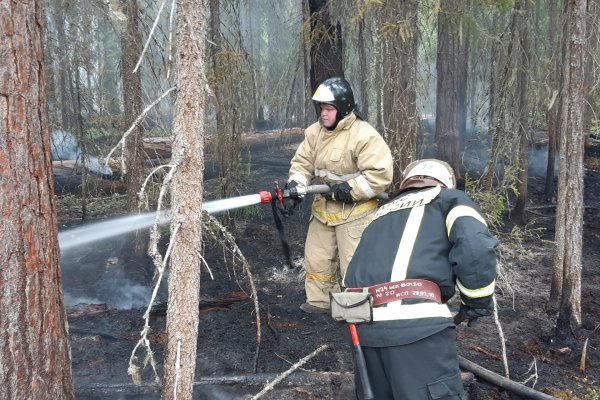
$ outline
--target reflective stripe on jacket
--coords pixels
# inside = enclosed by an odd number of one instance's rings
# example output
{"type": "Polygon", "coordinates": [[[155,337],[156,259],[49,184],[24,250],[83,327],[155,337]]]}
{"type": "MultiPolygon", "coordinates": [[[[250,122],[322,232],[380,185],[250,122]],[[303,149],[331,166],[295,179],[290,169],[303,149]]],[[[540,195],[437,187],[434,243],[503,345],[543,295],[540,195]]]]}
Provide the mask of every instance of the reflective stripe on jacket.
{"type": "MultiPolygon", "coordinates": [[[[437,187],[408,191],[379,209],[371,223],[363,233],[361,241],[350,263],[344,282],[346,287],[367,287],[381,283],[406,279],[424,279],[436,283],[440,288],[443,303],[447,302],[455,293],[455,285],[459,288],[461,299],[466,305],[475,305],[493,294],[496,272],[496,240],[490,233],[476,205],[462,191],[437,187]]],[[[374,323],[359,325],[359,334],[362,344],[375,347],[401,345],[422,339],[453,325],[451,314],[447,306],[427,300],[414,299],[393,302],[373,309],[374,323]]]]}
{"type": "Polygon", "coordinates": [[[305,138],[298,148],[291,162],[289,180],[294,180],[304,185],[310,185],[314,179],[317,183],[331,185],[346,182],[352,187],[351,195],[356,202],[353,204],[346,204],[336,201],[330,201],[319,195],[315,195],[312,207],[314,217],[329,225],[336,225],[354,220],[375,211],[378,202],[373,198],[386,190],[392,181],[393,165],[390,149],[381,136],[370,124],[357,118],[356,114],[352,113],[341,120],[333,131],[327,130],[318,122],[305,129],[305,138]]]}

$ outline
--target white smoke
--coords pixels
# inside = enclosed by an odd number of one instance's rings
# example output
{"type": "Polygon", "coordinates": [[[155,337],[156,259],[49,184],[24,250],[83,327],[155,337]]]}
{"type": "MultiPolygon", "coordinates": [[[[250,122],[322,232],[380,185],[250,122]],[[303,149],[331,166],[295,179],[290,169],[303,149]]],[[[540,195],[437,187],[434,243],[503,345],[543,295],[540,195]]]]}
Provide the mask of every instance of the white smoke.
{"type": "MultiPolygon", "coordinates": [[[[71,133],[59,130],[57,130],[51,133],[51,141],[52,159],[55,161],[74,160],[80,162],[82,161],[81,151],[76,139],[71,133]]],[[[103,163],[98,160],[98,158],[90,155],[86,155],[83,164],[88,170],[103,175],[112,175],[112,170],[103,163]]]]}

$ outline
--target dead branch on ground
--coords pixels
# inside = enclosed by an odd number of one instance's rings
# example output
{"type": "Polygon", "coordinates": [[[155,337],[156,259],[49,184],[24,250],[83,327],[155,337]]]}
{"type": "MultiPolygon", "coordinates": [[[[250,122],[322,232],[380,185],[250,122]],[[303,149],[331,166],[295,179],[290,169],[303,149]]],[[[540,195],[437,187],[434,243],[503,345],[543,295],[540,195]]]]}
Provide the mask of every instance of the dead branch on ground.
{"type": "Polygon", "coordinates": [[[469,371],[487,381],[497,386],[528,398],[536,400],[557,400],[556,398],[519,383],[511,380],[484,368],[468,360],[461,356],[459,356],[459,365],[460,367],[469,371]]]}
{"type": "Polygon", "coordinates": [[[289,375],[308,361],[317,355],[324,350],[331,347],[328,345],[322,345],[311,353],[300,360],[289,369],[283,373],[273,381],[267,385],[257,394],[250,400],[255,400],[260,398],[266,393],[272,389],[275,385],[283,380],[289,375]]]}
{"type": "Polygon", "coordinates": [[[235,239],[219,221],[204,210],[202,215],[206,217],[203,220],[203,229],[210,234],[221,244],[223,251],[230,251],[233,259],[232,261],[239,260],[248,278],[251,289],[254,305],[256,317],[256,347],[254,363],[254,372],[256,372],[258,368],[258,357],[260,352],[261,338],[261,326],[260,311],[257,292],[253,277],[249,263],[235,241],[235,239]],[[224,241],[218,240],[219,236],[225,239],[224,241]]]}
{"type": "Polygon", "coordinates": [[[501,323],[500,322],[498,314],[498,308],[496,299],[495,295],[492,296],[494,308],[494,320],[499,334],[502,350],[502,359],[506,378],[509,378],[509,373],[508,362],[507,357],[506,342],[501,323]]]}

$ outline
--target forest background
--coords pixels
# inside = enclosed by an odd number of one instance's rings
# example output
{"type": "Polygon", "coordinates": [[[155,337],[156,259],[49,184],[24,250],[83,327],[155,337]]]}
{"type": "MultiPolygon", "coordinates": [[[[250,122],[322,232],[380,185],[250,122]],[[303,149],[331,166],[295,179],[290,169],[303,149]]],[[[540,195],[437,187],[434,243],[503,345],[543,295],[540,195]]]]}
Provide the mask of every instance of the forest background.
{"type": "MultiPolygon", "coordinates": [[[[174,363],[182,337],[197,337],[197,330],[183,330],[177,340],[180,311],[197,308],[200,255],[192,249],[201,248],[200,213],[205,150],[210,147],[219,176],[218,198],[235,197],[246,167],[241,156],[243,133],[305,127],[316,119],[310,97],[319,83],[330,76],[344,76],[352,83],[360,109],[388,142],[395,158],[395,187],[405,166],[414,159],[432,155],[453,164],[467,191],[479,202],[493,228],[501,234],[508,211],[513,222],[509,236],[517,239],[533,233],[527,230],[527,171],[537,159],[534,143],[544,142],[545,198],[556,203],[556,251],[549,307],[556,309],[556,336],[576,340],[581,323],[581,263],[583,199],[583,156],[586,143],[600,133],[600,98],[598,69],[600,5],[597,1],[462,0],[458,1],[290,0],[180,2],[125,0],[82,2],[52,0],[29,7],[10,7],[2,1],[5,38],[16,36],[19,12],[39,20],[43,33],[44,78],[38,82],[48,98],[39,97],[47,114],[40,125],[44,134],[52,133],[51,148],[56,154],[68,143],[76,142],[78,162],[84,166],[76,200],[81,221],[94,216],[92,205],[101,192],[87,174],[114,175],[122,179],[124,193],[113,198],[110,208],[135,212],[169,206],[173,210],[181,209],[185,219],[172,221],[171,236],[179,237],[163,256],[153,244],[158,272],[170,257],[170,289],[194,294],[184,299],[170,301],[168,317],[172,324],[165,364],[165,393],[176,392],[193,378],[193,369],[180,375],[166,366],[174,363]],[[147,143],[167,143],[170,156],[149,165],[147,143]],[[484,150],[475,158],[467,158],[465,149],[475,145],[484,150]],[[185,225],[197,226],[188,232],[185,225]]],[[[2,376],[15,393],[26,389],[7,369],[2,376]]],[[[60,289],[45,299],[56,306],[59,326],[65,305],[51,296],[63,296],[60,289]]],[[[25,311],[13,308],[15,298],[3,297],[2,308],[18,315],[25,311]]],[[[53,379],[64,392],[72,392],[68,377],[53,379]]],[[[195,359],[196,338],[184,342],[191,360],[195,359]]],[[[58,209],[74,199],[73,195],[57,197],[58,209]]],[[[28,242],[4,241],[7,252],[28,242]]],[[[10,142],[14,126],[7,122],[5,143],[10,142]]],[[[69,375],[70,368],[50,372],[52,376],[69,375]]],[[[6,53],[12,42],[4,40],[0,49],[6,53]]],[[[18,277],[18,273],[1,281],[4,286],[18,277]]],[[[9,86],[5,93],[27,94],[9,86]]],[[[33,55],[17,47],[18,57],[33,55]]],[[[197,315],[190,313],[191,325],[197,324],[197,315]]],[[[233,223],[229,217],[223,217],[224,226],[233,223]]],[[[9,348],[10,358],[19,352],[9,348]]],[[[53,343],[40,340],[42,347],[53,343]]],[[[35,317],[23,323],[35,324],[35,317]]]]}

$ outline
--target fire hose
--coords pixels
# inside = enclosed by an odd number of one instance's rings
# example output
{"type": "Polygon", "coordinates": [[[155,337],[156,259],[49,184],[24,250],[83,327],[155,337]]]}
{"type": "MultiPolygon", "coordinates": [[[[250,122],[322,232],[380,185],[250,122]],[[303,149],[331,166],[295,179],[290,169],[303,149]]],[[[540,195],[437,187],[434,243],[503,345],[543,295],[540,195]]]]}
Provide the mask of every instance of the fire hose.
{"type": "MultiPolygon", "coordinates": [[[[276,227],[278,231],[286,261],[290,268],[293,268],[293,264],[291,258],[290,246],[285,236],[284,227],[278,212],[278,207],[283,208],[285,198],[302,198],[309,194],[318,194],[327,193],[331,191],[330,187],[325,184],[320,184],[304,186],[300,185],[289,188],[280,188],[277,180],[275,182],[275,190],[271,192],[267,191],[262,191],[258,193],[260,199],[260,203],[271,203],[276,227]]],[[[387,194],[383,193],[376,197],[382,200],[388,200],[387,194]]]]}
{"type": "Polygon", "coordinates": [[[290,247],[285,235],[283,223],[278,213],[278,203],[281,208],[284,202],[284,199],[289,197],[296,198],[302,198],[308,194],[326,193],[330,191],[330,186],[322,184],[320,185],[299,186],[284,189],[280,188],[277,181],[275,183],[275,189],[273,192],[265,191],[258,192],[262,203],[271,203],[273,215],[280,239],[286,261],[290,268],[293,268],[290,247]]]}

